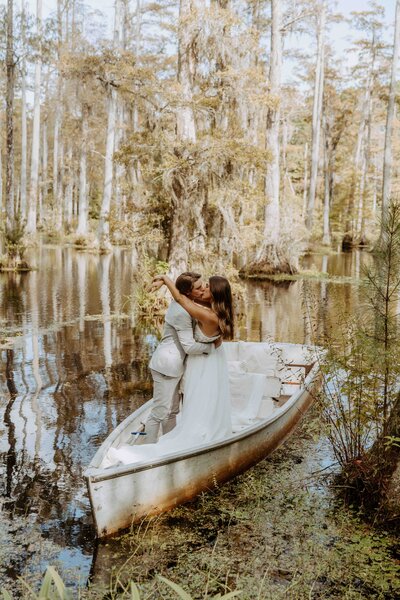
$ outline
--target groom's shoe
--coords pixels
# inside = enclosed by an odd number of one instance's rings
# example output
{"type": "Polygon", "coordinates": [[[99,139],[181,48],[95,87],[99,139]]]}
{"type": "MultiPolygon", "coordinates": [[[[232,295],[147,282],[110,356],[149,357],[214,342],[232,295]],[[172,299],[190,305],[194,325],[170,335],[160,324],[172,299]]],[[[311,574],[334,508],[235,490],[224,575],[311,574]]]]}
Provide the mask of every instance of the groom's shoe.
{"type": "Polygon", "coordinates": [[[144,437],[143,444],[155,443],[158,441],[158,437],[160,428],[160,423],[158,422],[149,422],[151,423],[146,423],[145,427],[145,431],[146,435],[144,437]]]}
{"type": "Polygon", "coordinates": [[[144,439],[147,435],[144,430],[145,428],[145,424],[141,423],[137,430],[131,432],[132,438],[131,437],[130,445],[139,445],[143,443],[144,443],[144,439]]]}

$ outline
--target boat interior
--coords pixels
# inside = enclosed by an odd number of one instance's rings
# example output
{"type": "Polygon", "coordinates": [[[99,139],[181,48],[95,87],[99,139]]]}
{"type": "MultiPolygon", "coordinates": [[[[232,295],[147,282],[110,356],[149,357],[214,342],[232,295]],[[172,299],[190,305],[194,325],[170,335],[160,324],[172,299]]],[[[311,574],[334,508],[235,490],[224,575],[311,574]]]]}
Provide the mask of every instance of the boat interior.
{"type": "MultiPolygon", "coordinates": [[[[233,421],[233,435],[242,432],[268,419],[288,401],[297,391],[302,389],[308,374],[317,360],[316,349],[298,344],[258,342],[239,342],[224,342],[224,347],[227,359],[230,383],[233,421]],[[257,394],[252,392],[257,386],[257,394]]],[[[143,440],[143,426],[151,407],[149,402],[121,423],[107,439],[105,446],[117,448],[123,444],[140,445],[143,440]]],[[[100,449],[91,465],[101,467],[106,447],[100,449]]]]}
{"type": "Polygon", "coordinates": [[[254,415],[254,420],[265,419],[275,410],[284,405],[287,401],[297,390],[301,389],[308,374],[316,361],[315,349],[310,347],[298,344],[262,342],[244,342],[240,341],[224,343],[225,352],[227,357],[233,408],[239,403],[246,402],[248,395],[242,393],[240,382],[247,375],[250,379],[255,376],[261,376],[264,382],[262,398],[257,411],[254,415]]]}

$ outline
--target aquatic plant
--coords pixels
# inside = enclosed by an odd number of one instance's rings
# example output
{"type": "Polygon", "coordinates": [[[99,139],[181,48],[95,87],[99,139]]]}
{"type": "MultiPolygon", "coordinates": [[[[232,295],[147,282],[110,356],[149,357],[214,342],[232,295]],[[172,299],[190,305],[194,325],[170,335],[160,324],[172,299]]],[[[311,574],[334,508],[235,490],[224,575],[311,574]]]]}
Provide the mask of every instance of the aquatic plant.
{"type": "MultiPolygon", "coordinates": [[[[171,581],[159,575],[158,574],[157,579],[162,582],[169,586],[171,589],[175,591],[179,598],[183,600],[195,600],[191,595],[184,591],[182,587],[171,581]]],[[[227,600],[230,598],[237,597],[241,595],[241,591],[233,591],[223,595],[219,593],[212,597],[212,600],[227,600]]],[[[139,598],[136,600],[140,600],[139,598]]]]}
{"type": "MultiPolygon", "coordinates": [[[[46,571],[39,591],[37,594],[28,583],[21,579],[24,586],[29,593],[29,597],[35,600],[72,600],[72,593],[67,588],[62,579],[53,566],[49,566],[46,571]]],[[[141,600],[142,596],[137,585],[131,580],[125,587],[119,580],[117,581],[119,592],[116,594],[112,594],[112,598],[123,598],[133,600],[141,600]]],[[[174,582],[164,577],[157,575],[157,580],[166,585],[176,593],[177,597],[183,600],[194,600],[183,588],[174,582]]],[[[234,591],[223,595],[218,594],[209,599],[211,600],[226,600],[240,596],[241,591],[234,591]]],[[[4,587],[0,591],[3,600],[13,600],[13,596],[4,587]]]]}
{"type": "Polygon", "coordinates": [[[12,227],[6,228],[3,224],[0,228],[0,236],[4,236],[6,255],[0,258],[0,272],[13,270],[18,271],[29,271],[31,268],[25,260],[24,262],[24,254],[26,250],[26,243],[24,238],[25,232],[25,222],[19,213],[14,218],[12,227]]]}
{"type": "MultiPolygon", "coordinates": [[[[42,581],[40,589],[37,594],[30,585],[23,579],[20,580],[28,593],[30,598],[39,600],[71,600],[72,594],[66,587],[62,579],[53,566],[48,566],[42,581]]],[[[13,600],[13,596],[4,587],[0,590],[3,600],[13,600]]]]}

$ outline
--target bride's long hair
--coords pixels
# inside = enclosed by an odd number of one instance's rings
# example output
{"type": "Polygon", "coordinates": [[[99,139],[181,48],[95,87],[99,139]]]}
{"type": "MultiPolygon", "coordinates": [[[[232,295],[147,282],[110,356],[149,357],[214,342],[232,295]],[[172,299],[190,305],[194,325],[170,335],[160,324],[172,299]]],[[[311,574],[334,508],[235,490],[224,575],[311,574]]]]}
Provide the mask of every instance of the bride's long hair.
{"type": "Polygon", "coordinates": [[[219,276],[211,276],[209,279],[209,287],[211,295],[211,307],[218,317],[219,328],[221,332],[223,339],[232,340],[234,336],[234,322],[231,287],[229,282],[225,277],[219,276]]]}

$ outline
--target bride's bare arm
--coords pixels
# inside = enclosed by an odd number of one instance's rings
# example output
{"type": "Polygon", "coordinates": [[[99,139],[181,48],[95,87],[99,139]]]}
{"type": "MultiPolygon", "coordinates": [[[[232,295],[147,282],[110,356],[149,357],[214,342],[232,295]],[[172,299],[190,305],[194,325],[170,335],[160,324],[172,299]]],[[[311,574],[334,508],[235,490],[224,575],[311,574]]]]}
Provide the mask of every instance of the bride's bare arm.
{"type": "Polygon", "coordinates": [[[160,288],[159,282],[162,281],[167,286],[173,297],[192,317],[202,323],[209,323],[218,326],[218,319],[215,313],[205,308],[198,305],[186,296],[180,293],[171,279],[165,275],[158,275],[153,280],[153,285],[156,290],[160,288]]]}

